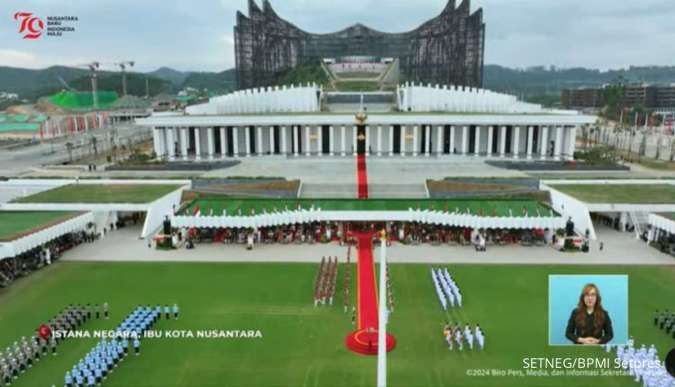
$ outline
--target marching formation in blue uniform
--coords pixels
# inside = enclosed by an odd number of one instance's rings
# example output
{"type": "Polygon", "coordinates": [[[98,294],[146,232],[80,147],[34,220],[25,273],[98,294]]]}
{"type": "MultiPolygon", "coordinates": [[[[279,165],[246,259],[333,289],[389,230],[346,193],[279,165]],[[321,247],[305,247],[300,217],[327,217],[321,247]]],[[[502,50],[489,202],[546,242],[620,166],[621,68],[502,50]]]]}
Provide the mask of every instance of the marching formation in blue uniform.
{"type": "Polygon", "coordinates": [[[109,340],[103,339],[82,359],[69,371],[65,375],[65,387],[86,387],[100,385],[119,363],[129,352],[129,347],[133,346],[136,355],[140,355],[140,340],[145,332],[161,317],[161,307],[152,308],[148,306],[139,306],[115,329],[115,337],[109,340]]]}

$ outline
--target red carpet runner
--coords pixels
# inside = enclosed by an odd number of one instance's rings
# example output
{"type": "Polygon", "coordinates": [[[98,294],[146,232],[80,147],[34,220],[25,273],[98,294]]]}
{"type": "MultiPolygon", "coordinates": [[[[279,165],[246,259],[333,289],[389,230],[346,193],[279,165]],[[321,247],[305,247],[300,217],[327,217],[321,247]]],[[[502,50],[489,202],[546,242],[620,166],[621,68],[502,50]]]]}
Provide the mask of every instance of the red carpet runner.
{"type": "Polygon", "coordinates": [[[359,199],[368,199],[368,183],[367,178],[366,159],[365,155],[361,154],[357,156],[357,193],[359,199]]]}
{"type": "MultiPolygon", "coordinates": [[[[365,233],[355,232],[351,234],[358,240],[357,287],[357,295],[358,329],[347,336],[345,340],[346,346],[354,352],[369,355],[376,355],[378,348],[378,305],[376,279],[373,255],[372,237],[373,233],[365,233]]],[[[387,334],[386,346],[388,351],[393,350],[396,344],[394,336],[387,334]]]]}

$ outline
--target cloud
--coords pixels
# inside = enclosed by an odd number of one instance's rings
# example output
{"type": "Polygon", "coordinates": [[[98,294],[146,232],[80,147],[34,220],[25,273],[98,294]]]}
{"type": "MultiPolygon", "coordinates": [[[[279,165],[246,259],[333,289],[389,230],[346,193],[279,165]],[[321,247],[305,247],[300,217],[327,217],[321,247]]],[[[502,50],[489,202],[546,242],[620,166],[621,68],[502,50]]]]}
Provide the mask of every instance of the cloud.
{"type": "MultiPolygon", "coordinates": [[[[0,64],[35,68],[58,64],[98,61],[137,60],[137,71],[149,71],[161,66],[170,66],[182,70],[221,71],[234,65],[234,29],[236,11],[248,14],[248,0],[204,0],[196,2],[168,2],[160,0],[96,0],[74,0],[66,3],[56,0],[5,0],[8,4],[0,14],[0,64]],[[29,44],[16,33],[16,24],[10,15],[17,10],[25,10],[41,15],[71,14],[79,17],[76,32],[62,39],[47,39],[29,44]]],[[[675,65],[675,15],[675,1],[669,0],[565,0],[472,0],[471,9],[483,8],[486,27],[486,63],[518,67],[553,64],[560,67],[583,66],[602,68],[648,64],[675,65]]],[[[279,15],[304,30],[317,33],[334,32],[358,22],[386,32],[400,32],[412,29],[442,12],[447,0],[270,0],[279,15]]]]}
{"type": "Polygon", "coordinates": [[[0,63],[5,66],[17,67],[36,68],[40,67],[41,65],[38,61],[35,55],[27,52],[15,50],[7,49],[0,49],[0,63]]]}

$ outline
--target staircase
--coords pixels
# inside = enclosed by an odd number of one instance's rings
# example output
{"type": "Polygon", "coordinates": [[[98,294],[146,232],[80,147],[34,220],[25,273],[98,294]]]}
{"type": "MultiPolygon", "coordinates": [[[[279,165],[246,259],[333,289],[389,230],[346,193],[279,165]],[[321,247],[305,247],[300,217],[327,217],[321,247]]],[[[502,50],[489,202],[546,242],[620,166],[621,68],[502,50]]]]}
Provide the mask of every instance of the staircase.
{"type": "Polygon", "coordinates": [[[636,238],[640,238],[642,234],[645,227],[649,222],[648,218],[649,214],[645,212],[629,212],[629,217],[631,222],[635,228],[636,238]]]}

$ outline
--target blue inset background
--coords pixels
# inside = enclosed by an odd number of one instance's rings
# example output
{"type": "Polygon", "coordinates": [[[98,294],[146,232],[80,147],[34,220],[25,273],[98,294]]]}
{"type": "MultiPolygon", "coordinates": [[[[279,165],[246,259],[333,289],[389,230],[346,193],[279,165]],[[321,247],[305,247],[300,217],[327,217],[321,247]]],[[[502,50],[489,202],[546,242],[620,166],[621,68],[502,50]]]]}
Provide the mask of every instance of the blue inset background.
{"type": "Polygon", "coordinates": [[[565,330],[572,311],[577,306],[579,297],[585,284],[593,283],[598,287],[602,300],[603,307],[608,313],[613,324],[614,337],[610,344],[626,344],[628,337],[628,275],[549,275],[549,345],[575,345],[565,337],[565,330]]]}

